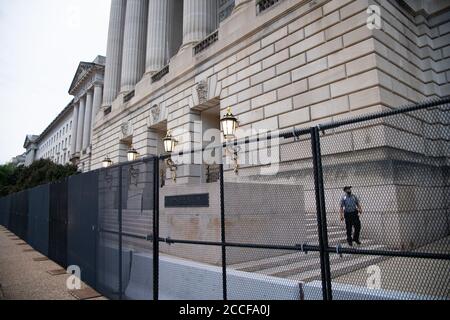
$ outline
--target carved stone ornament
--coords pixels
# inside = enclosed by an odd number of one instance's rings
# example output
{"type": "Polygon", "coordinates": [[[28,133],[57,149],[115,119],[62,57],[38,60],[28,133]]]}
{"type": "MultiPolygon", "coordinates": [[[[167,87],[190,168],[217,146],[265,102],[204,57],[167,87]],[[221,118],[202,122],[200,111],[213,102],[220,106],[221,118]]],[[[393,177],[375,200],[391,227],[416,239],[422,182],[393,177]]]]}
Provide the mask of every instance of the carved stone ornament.
{"type": "Polygon", "coordinates": [[[205,80],[203,80],[198,83],[196,88],[200,104],[207,102],[208,98],[208,88],[207,81],[205,80]]]}
{"type": "Polygon", "coordinates": [[[161,109],[160,105],[154,105],[151,110],[151,122],[154,124],[159,122],[160,121],[161,109]]]}
{"type": "Polygon", "coordinates": [[[132,135],[133,133],[133,129],[131,121],[130,121],[123,123],[121,126],[121,130],[123,137],[127,137],[132,135]]]}

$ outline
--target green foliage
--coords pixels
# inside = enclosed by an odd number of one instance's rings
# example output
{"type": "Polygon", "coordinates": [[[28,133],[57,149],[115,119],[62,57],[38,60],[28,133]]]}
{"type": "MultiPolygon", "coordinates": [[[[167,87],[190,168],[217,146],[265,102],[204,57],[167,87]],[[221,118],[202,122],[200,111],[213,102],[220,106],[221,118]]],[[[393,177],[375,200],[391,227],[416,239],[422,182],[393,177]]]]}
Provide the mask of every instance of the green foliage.
{"type": "Polygon", "coordinates": [[[70,164],[64,165],[58,165],[47,159],[42,159],[35,162],[30,167],[22,167],[24,166],[17,167],[11,164],[0,166],[0,196],[4,196],[9,194],[14,193],[40,185],[58,181],[64,178],[78,173],[76,166],[70,164]]]}

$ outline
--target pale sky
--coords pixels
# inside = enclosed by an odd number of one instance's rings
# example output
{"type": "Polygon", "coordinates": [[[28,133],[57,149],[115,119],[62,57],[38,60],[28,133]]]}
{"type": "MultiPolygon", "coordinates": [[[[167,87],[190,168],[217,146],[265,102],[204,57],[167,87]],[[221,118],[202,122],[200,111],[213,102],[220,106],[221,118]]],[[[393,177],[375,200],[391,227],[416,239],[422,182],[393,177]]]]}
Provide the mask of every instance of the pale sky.
{"type": "Polygon", "coordinates": [[[0,163],[9,162],[11,158],[24,152],[23,143],[27,134],[39,135],[71,100],[68,90],[80,61],[93,61],[96,55],[106,55],[106,48],[109,14],[110,0],[0,0],[0,163]]]}

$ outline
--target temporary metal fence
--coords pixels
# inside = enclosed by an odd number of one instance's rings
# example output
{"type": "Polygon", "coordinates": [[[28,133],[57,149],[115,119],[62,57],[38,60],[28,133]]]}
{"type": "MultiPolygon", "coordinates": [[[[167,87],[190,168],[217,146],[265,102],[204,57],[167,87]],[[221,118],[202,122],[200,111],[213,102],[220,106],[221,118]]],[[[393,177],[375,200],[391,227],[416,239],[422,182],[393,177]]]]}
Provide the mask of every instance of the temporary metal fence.
{"type": "Polygon", "coordinates": [[[67,237],[68,215],[68,183],[67,179],[62,180],[62,181],[50,184],[49,225],[49,258],[63,267],[67,267],[67,237]]]}
{"type": "Polygon", "coordinates": [[[94,171],[85,174],[72,176],[68,181],[68,199],[67,240],[67,261],[68,265],[78,265],[82,271],[82,276],[83,280],[92,287],[96,287],[96,254],[97,250],[96,246],[98,227],[98,194],[99,190],[98,181],[99,171],[94,171]]]}
{"type": "MultiPolygon", "coordinates": [[[[349,119],[340,119],[310,128],[274,132],[202,149],[143,159],[72,177],[64,181],[0,199],[0,223],[45,252],[45,231],[48,226],[48,255],[63,266],[76,265],[81,267],[83,280],[110,299],[296,299],[450,299],[450,236],[449,183],[450,97],[392,109],[386,108],[376,113],[349,119]],[[257,150],[272,148],[278,153],[278,162],[265,164],[243,161],[236,175],[234,163],[219,164],[218,179],[205,178],[203,183],[172,183],[166,160],[214,149],[220,154],[225,150],[237,151],[242,160],[251,160],[257,150]],[[342,188],[351,185],[362,209],[362,215],[339,214],[344,195],[342,188]],[[362,228],[359,240],[354,232],[360,222],[362,228]],[[47,196],[49,199],[48,210],[49,224],[45,225],[47,196]],[[347,234],[346,223],[352,227],[352,234],[347,234]]],[[[191,172],[202,165],[179,165],[188,182],[191,172]]]]}
{"type": "Polygon", "coordinates": [[[42,185],[29,190],[28,191],[28,205],[29,209],[28,222],[28,235],[27,239],[29,244],[38,251],[47,256],[49,255],[49,239],[50,203],[50,185],[42,185]]]}

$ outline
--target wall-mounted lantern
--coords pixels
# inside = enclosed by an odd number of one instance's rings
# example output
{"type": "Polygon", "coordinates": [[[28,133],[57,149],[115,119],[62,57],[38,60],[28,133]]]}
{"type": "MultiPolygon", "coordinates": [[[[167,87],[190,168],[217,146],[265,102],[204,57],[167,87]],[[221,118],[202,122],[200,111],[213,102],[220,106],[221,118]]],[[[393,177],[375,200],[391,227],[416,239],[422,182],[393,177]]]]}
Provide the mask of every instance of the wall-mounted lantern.
{"type": "Polygon", "coordinates": [[[106,156],[102,163],[103,168],[107,168],[112,166],[113,164],[112,160],[108,157],[110,156],[106,156]]]}
{"type": "MultiPolygon", "coordinates": [[[[167,133],[165,138],[163,139],[164,147],[165,152],[170,154],[174,152],[177,142],[171,134],[170,129],[167,133]]],[[[176,182],[177,166],[170,157],[166,159],[166,164],[169,168],[172,174],[172,178],[174,182],[176,182]]]]}
{"type": "Polygon", "coordinates": [[[175,147],[177,142],[173,137],[171,134],[170,130],[169,130],[166,135],[167,136],[163,139],[164,145],[164,149],[166,153],[170,153],[174,152],[175,147]]]}
{"type": "MultiPolygon", "coordinates": [[[[230,106],[229,108],[228,106],[226,115],[221,119],[221,130],[225,139],[229,141],[235,138],[236,131],[238,126],[238,119],[232,114],[230,106]]],[[[239,170],[238,159],[238,154],[240,150],[239,146],[227,146],[226,151],[231,157],[234,162],[234,171],[237,175],[239,170]]]]}
{"type": "Polygon", "coordinates": [[[139,153],[132,147],[128,150],[127,154],[127,158],[129,162],[132,162],[137,160],[139,156],[139,153]]]}
{"type": "Polygon", "coordinates": [[[221,130],[226,140],[230,140],[234,138],[235,137],[235,133],[238,125],[238,121],[236,117],[232,114],[231,109],[230,107],[227,108],[227,112],[225,115],[221,120],[221,130]]]}

